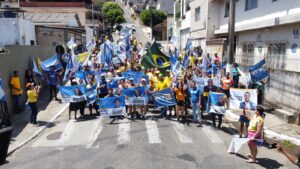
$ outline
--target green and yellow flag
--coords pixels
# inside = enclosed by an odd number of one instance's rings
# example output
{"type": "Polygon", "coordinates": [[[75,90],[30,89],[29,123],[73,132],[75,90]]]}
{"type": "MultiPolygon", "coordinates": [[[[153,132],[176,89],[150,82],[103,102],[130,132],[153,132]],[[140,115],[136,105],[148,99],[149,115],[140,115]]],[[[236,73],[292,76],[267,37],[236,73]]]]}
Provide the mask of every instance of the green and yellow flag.
{"type": "Polygon", "coordinates": [[[146,68],[153,68],[157,67],[160,71],[160,72],[165,73],[165,71],[170,69],[169,57],[162,53],[159,48],[159,47],[155,40],[150,46],[148,49],[146,54],[142,60],[142,65],[146,68]]]}

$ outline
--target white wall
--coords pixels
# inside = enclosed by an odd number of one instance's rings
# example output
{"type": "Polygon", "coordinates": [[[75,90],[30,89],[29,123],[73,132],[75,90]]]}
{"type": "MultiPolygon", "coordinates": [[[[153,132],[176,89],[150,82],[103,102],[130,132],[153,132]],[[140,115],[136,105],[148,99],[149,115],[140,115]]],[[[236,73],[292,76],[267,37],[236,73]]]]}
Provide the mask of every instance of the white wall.
{"type": "Polygon", "coordinates": [[[0,18],[0,42],[0,46],[3,47],[6,45],[13,45],[17,44],[24,45],[30,45],[30,41],[32,40],[36,43],[35,27],[33,23],[22,19],[16,18],[0,18]]]}
{"type": "MultiPolygon", "coordinates": [[[[237,27],[250,24],[257,24],[258,22],[262,22],[270,20],[272,21],[270,23],[274,24],[274,19],[277,17],[282,17],[291,15],[300,14],[300,1],[298,0],[281,0],[273,2],[271,1],[273,0],[258,0],[258,7],[250,10],[245,11],[245,6],[246,0],[239,0],[236,4],[236,27],[237,27]]],[[[228,17],[224,18],[225,10],[225,2],[224,0],[221,8],[219,17],[220,19],[220,29],[223,30],[227,30],[228,28],[228,17]]]]}
{"type": "Polygon", "coordinates": [[[190,28],[191,34],[191,38],[195,39],[196,38],[206,38],[206,28],[208,5],[208,1],[206,0],[200,0],[196,1],[192,1],[190,4],[191,10],[190,28]],[[200,7],[200,20],[198,21],[195,20],[196,8],[197,8],[200,7]]]}
{"type": "MultiPolygon", "coordinates": [[[[286,68],[285,70],[291,71],[300,72],[299,65],[300,67],[300,37],[294,36],[293,31],[298,29],[300,35],[300,25],[298,24],[293,24],[291,25],[287,25],[278,27],[274,27],[270,29],[253,30],[253,31],[240,32],[238,35],[238,43],[242,43],[253,42],[255,47],[254,52],[254,62],[258,62],[261,58],[266,57],[267,57],[268,47],[267,43],[271,42],[275,42],[273,43],[280,42],[286,42],[287,44],[286,56],[285,60],[286,68]],[[291,49],[292,44],[297,44],[298,48],[297,47],[296,53],[293,53],[291,49]],[[262,46],[262,50],[260,53],[257,46],[261,45],[262,46]],[[260,37],[262,38],[257,38],[260,37]]],[[[237,56],[238,58],[242,56],[242,51],[241,46],[237,46],[237,56]]]]}

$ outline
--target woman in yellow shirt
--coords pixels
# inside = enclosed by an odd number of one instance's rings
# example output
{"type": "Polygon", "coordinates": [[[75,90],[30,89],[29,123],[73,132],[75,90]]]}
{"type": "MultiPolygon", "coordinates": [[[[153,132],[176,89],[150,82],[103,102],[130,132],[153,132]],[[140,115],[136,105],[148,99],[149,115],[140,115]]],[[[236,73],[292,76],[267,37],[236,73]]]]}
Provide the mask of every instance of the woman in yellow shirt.
{"type": "Polygon", "coordinates": [[[249,158],[247,162],[251,163],[255,163],[256,161],[256,157],[258,152],[256,142],[257,140],[262,139],[263,128],[264,120],[264,116],[265,116],[263,107],[259,106],[256,107],[256,111],[255,113],[252,117],[248,116],[247,117],[250,121],[248,129],[248,137],[250,140],[249,139],[248,144],[251,154],[252,155],[248,155],[249,158]]]}
{"type": "Polygon", "coordinates": [[[175,91],[177,104],[176,109],[177,109],[176,112],[176,116],[178,121],[180,121],[180,117],[182,120],[185,110],[185,100],[187,95],[186,94],[183,83],[181,82],[179,82],[177,87],[173,88],[174,93],[175,91]]]}
{"type": "Polygon", "coordinates": [[[28,103],[32,112],[31,115],[31,117],[30,122],[35,126],[37,126],[37,120],[36,122],[38,111],[37,106],[36,104],[38,100],[38,96],[40,89],[40,87],[38,86],[35,87],[33,84],[34,83],[28,83],[26,86],[27,89],[28,103]]]}

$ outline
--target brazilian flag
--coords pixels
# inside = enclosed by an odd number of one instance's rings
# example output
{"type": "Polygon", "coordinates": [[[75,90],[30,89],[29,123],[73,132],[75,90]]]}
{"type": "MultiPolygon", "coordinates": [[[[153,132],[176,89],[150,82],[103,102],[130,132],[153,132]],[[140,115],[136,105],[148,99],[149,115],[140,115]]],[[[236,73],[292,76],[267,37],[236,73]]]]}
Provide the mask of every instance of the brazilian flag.
{"type": "Polygon", "coordinates": [[[150,46],[148,49],[146,54],[142,60],[142,65],[146,68],[153,68],[157,67],[160,71],[160,72],[164,74],[166,70],[168,70],[170,69],[170,65],[169,60],[171,59],[160,51],[159,46],[156,42],[155,40],[150,46]]]}

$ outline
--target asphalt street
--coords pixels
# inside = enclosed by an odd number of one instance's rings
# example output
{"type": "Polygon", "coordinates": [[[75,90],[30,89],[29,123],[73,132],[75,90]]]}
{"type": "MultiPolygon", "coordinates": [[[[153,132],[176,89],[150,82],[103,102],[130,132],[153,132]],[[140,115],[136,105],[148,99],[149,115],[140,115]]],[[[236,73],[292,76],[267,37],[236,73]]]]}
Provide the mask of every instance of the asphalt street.
{"type": "Polygon", "coordinates": [[[258,164],[248,164],[245,157],[249,152],[246,144],[242,149],[239,155],[230,155],[227,150],[233,135],[230,134],[231,130],[226,123],[221,130],[214,129],[209,125],[204,125],[201,129],[195,124],[187,125],[176,122],[175,119],[167,120],[162,119],[154,120],[137,120],[133,121],[126,119],[118,121],[114,124],[109,124],[110,119],[104,117],[90,116],[88,114],[84,120],[78,121],[72,119],[68,121],[68,111],[65,111],[62,115],[48,127],[45,131],[32,141],[9,157],[7,164],[0,167],[4,169],[30,169],[34,168],[49,169],[64,169],[68,168],[77,169],[93,168],[102,169],[242,169],[265,168],[296,168],[280,154],[274,150],[269,150],[263,147],[259,149],[258,164]]]}

